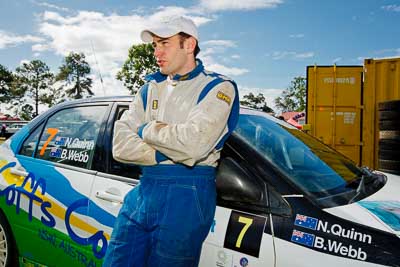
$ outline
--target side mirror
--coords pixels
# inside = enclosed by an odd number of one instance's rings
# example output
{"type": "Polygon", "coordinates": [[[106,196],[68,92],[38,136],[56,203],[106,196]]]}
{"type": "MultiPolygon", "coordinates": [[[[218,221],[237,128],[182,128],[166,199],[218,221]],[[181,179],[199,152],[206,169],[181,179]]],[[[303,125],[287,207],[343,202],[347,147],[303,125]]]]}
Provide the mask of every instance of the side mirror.
{"type": "Polygon", "coordinates": [[[263,201],[264,197],[264,187],[262,187],[252,175],[232,159],[228,157],[221,161],[218,170],[216,180],[217,193],[219,198],[225,201],[229,201],[246,203],[251,204],[256,204],[260,205],[263,201]]]}

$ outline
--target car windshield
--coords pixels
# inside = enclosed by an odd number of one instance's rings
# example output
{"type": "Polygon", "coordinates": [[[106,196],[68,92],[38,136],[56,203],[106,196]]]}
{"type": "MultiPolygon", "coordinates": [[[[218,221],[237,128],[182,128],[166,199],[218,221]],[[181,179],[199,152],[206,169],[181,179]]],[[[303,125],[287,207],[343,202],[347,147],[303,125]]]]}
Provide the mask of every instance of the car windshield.
{"type": "Polygon", "coordinates": [[[259,112],[243,109],[235,132],[254,148],[258,151],[270,162],[283,172],[289,179],[306,193],[318,199],[345,193],[349,191],[355,191],[360,180],[366,172],[356,166],[350,160],[313,137],[280,120],[259,112]]]}

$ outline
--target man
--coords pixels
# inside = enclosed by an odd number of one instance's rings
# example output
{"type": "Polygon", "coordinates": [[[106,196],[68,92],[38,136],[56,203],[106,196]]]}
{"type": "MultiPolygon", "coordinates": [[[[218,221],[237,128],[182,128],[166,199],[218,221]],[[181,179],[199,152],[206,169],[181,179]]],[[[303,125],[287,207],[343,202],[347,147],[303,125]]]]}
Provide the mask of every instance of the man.
{"type": "Polygon", "coordinates": [[[215,168],[224,142],[237,123],[239,107],[237,89],[235,83],[215,73],[205,71],[201,62],[195,58],[199,51],[197,27],[190,19],[179,17],[161,22],[153,28],[145,30],[141,33],[142,40],[153,44],[154,52],[160,71],[147,77],[148,83],[141,88],[129,109],[115,124],[113,144],[113,156],[118,161],[142,165],[143,174],[138,185],[125,196],[124,203],[116,220],[103,266],[108,266],[189,267],[198,265],[202,244],[208,233],[213,220],[216,205],[215,168]]]}

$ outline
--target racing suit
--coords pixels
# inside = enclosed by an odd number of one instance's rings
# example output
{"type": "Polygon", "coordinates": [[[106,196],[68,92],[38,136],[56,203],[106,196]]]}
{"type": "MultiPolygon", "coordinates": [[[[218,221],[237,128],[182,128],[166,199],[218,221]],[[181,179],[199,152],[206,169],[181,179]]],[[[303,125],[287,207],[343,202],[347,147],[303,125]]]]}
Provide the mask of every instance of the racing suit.
{"type": "Polygon", "coordinates": [[[127,194],[115,224],[103,266],[160,266],[189,267],[198,265],[202,243],[207,235],[213,220],[216,205],[215,170],[223,144],[236,125],[239,113],[239,104],[236,84],[225,77],[205,70],[200,60],[196,60],[197,68],[185,75],[176,75],[172,79],[158,72],[147,77],[148,83],[141,88],[130,107],[114,125],[113,156],[118,161],[141,165],[143,173],[139,184],[127,194]]]}

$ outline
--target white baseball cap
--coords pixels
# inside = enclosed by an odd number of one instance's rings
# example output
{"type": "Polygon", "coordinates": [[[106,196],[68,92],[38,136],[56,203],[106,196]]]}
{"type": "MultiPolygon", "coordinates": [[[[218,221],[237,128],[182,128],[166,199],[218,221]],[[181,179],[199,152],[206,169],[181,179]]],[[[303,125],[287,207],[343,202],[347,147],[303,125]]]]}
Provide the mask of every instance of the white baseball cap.
{"type": "Polygon", "coordinates": [[[163,38],[168,38],[181,32],[188,34],[195,38],[198,42],[198,32],[196,26],[192,20],[181,16],[177,17],[173,17],[167,18],[157,22],[157,23],[141,32],[141,38],[143,42],[149,43],[153,41],[153,35],[163,38]]]}

